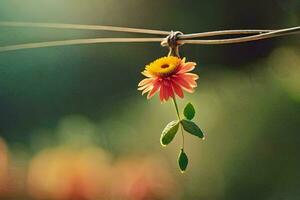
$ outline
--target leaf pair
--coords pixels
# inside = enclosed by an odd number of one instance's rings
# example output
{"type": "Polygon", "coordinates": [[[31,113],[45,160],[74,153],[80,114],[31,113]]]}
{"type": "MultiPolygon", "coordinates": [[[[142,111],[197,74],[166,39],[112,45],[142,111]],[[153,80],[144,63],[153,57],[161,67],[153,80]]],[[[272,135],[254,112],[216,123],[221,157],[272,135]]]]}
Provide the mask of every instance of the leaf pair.
{"type": "Polygon", "coordinates": [[[194,117],[195,115],[195,111],[194,106],[190,103],[189,103],[185,106],[184,111],[184,115],[186,119],[181,120],[181,123],[185,131],[191,134],[200,138],[204,138],[204,135],[200,128],[193,122],[191,121],[194,117]]]}
{"type": "Polygon", "coordinates": [[[179,127],[179,122],[183,126],[184,130],[189,133],[202,139],[203,137],[204,139],[204,135],[200,128],[193,122],[189,120],[185,119],[184,119],[180,121],[179,120],[175,120],[171,122],[166,126],[162,132],[160,140],[162,146],[165,146],[169,144],[174,138],[177,132],[179,127]]]}
{"type": "Polygon", "coordinates": [[[167,145],[172,141],[175,136],[177,132],[179,127],[179,124],[180,122],[185,131],[191,134],[200,138],[204,138],[204,135],[200,128],[193,122],[191,120],[194,118],[195,114],[195,110],[192,104],[190,103],[189,103],[185,106],[184,111],[184,115],[186,119],[182,119],[181,121],[177,120],[175,120],[171,122],[166,126],[162,132],[160,140],[162,146],[166,146],[167,145]]]}

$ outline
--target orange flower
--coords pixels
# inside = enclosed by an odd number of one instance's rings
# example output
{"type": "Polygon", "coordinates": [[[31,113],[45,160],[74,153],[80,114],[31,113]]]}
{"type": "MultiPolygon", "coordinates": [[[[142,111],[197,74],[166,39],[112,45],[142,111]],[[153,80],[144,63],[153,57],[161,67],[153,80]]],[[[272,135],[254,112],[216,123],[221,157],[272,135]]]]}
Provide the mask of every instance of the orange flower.
{"type": "Polygon", "coordinates": [[[197,75],[192,73],[187,73],[194,69],[197,63],[191,62],[185,62],[185,58],[181,59],[177,57],[173,56],[169,56],[167,57],[163,57],[158,59],[146,66],[142,74],[147,77],[138,84],[139,87],[138,90],[143,90],[142,95],[148,92],[147,99],[151,98],[155,93],[159,91],[161,101],[167,101],[170,97],[174,98],[175,94],[183,99],[184,95],[182,89],[190,93],[192,93],[197,85],[196,81],[199,77],[197,75]]]}

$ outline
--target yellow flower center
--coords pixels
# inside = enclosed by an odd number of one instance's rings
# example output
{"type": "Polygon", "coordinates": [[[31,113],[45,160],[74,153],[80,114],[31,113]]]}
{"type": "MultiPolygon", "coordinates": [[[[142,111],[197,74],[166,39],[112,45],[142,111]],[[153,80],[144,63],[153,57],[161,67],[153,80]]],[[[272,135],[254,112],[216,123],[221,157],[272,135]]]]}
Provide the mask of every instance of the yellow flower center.
{"type": "Polygon", "coordinates": [[[181,62],[181,59],[177,57],[171,56],[167,56],[169,57],[163,57],[158,59],[146,66],[145,70],[152,74],[156,75],[160,75],[162,76],[167,75],[173,72],[178,66],[181,62]]]}

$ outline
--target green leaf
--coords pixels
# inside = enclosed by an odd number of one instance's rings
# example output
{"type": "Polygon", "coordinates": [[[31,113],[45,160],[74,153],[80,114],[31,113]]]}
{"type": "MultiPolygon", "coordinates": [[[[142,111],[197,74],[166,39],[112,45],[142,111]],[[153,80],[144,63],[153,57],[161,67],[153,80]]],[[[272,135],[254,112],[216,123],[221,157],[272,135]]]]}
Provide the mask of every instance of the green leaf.
{"type": "Polygon", "coordinates": [[[195,115],[195,111],[194,106],[190,103],[189,103],[185,106],[184,111],[184,115],[188,120],[192,120],[193,119],[195,115]]]}
{"type": "Polygon", "coordinates": [[[164,129],[162,132],[160,140],[162,146],[165,146],[171,142],[175,136],[177,132],[179,125],[179,121],[177,120],[173,120],[175,121],[170,122],[164,129]]]}
{"type": "Polygon", "coordinates": [[[204,138],[204,135],[200,128],[193,122],[189,120],[184,119],[181,121],[182,127],[183,125],[184,130],[191,134],[196,136],[200,138],[204,138]]]}
{"type": "Polygon", "coordinates": [[[184,149],[181,149],[178,157],[178,161],[179,167],[182,173],[184,173],[187,167],[188,163],[188,158],[184,151],[182,150],[184,149]]]}

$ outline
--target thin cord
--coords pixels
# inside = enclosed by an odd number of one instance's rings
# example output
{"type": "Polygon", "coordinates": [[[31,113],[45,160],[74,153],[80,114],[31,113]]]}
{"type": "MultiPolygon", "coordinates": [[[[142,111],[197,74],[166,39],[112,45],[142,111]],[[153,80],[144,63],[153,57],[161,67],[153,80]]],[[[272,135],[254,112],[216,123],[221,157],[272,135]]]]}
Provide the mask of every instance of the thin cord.
{"type": "MultiPolygon", "coordinates": [[[[18,22],[0,21],[0,26],[21,27],[30,27],[49,28],[68,29],[91,30],[96,30],[113,31],[122,32],[141,33],[148,34],[169,35],[171,31],[166,31],[147,29],[134,28],[122,27],[109,26],[91,25],[70,24],[50,23],[45,23],[23,22],[18,22]]],[[[252,29],[254,30],[248,29],[250,30],[234,30],[212,31],[199,33],[187,34],[183,34],[178,37],[180,40],[189,39],[203,37],[217,36],[221,35],[250,34],[254,34],[269,33],[275,31],[279,31],[284,30],[286,29],[274,30],[258,30],[252,29]]],[[[295,27],[293,28],[297,28],[299,27],[295,27]]]]}
{"type": "MultiPolygon", "coordinates": [[[[300,34],[300,26],[290,28],[275,30],[232,30],[214,31],[198,33],[188,34],[182,34],[178,35],[178,42],[181,44],[207,44],[212,45],[229,44],[246,42],[270,38],[293,34],[300,34]],[[198,40],[192,38],[207,37],[225,35],[236,35],[236,34],[240,35],[247,34],[251,34],[251,36],[247,36],[225,39],[206,39],[198,40]]],[[[59,46],[68,45],[85,44],[104,43],[127,42],[162,42],[167,38],[93,38],[91,39],[83,39],[65,40],[57,41],[41,42],[15,45],[11,45],[0,47],[0,52],[24,49],[38,48],[59,46]]],[[[21,22],[0,22],[0,26],[32,27],[54,28],[69,29],[99,30],[112,31],[137,33],[152,34],[165,35],[169,36],[172,32],[156,30],[121,27],[108,26],[86,25],[64,24],[41,23],[21,22]]]]}
{"type": "Polygon", "coordinates": [[[164,35],[168,35],[171,31],[165,31],[148,29],[134,28],[123,27],[109,26],[89,25],[71,24],[48,23],[44,23],[24,22],[18,22],[0,21],[0,26],[15,27],[31,27],[46,28],[67,29],[91,30],[93,30],[112,31],[119,32],[140,33],[147,34],[164,35]]]}
{"type": "Polygon", "coordinates": [[[255,35],[251,36],[241,37],[229,39],[225,39],[205,40],[180,40],[181,43],[192,44],[215,44],[213,45],[222,44],[229,44],[247,42],[257,40],[265,39],[270,38],[276,37],[293,34],[299,34],[300,32],[300,25],[299,27],[295,27],[284,29],[276,30],[265,33],[255,35]]]}
{"type": "Polygon", "coordinates": [[[160,42],[165,38],[93,38],[91,39],[84,39],[64,40],[58,41],[42,42],[23,44],[15,45],[11,45],[0,47],[0,52],[11,51],[15,50],[28,49],[38,48],[49,47],[60,46],[71,45],[86,44],[107,43],[124,43],[131,42],[129,43],[136,42],[160,42]]]}
{"type": "Polygon", "coordinates": [[[222,35],[234,35],[251,34],[256,34],[267,33],[275,30],[224,30],[222,31],[214,31],[199,33],[187,34],[179,35],[178,38],[183,40],[185,39],[189,39],[203,37],[217,36],[222,35]]]}

